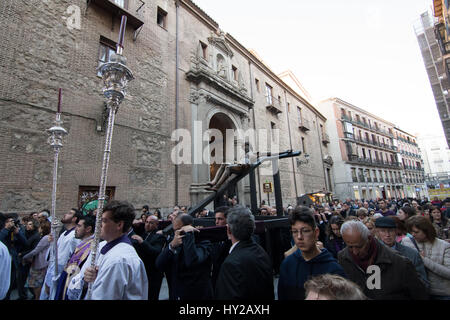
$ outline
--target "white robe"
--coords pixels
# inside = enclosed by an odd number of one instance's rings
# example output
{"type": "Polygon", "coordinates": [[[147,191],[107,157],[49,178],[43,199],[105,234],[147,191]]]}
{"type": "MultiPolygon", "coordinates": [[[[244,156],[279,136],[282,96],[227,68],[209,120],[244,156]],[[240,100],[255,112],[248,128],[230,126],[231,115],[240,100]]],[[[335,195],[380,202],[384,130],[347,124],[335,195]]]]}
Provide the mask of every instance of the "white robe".
{"type": "Polygon", "coordinates": [[[0,241],[0,300],[4,299],[8,291],[10,286],[11,270],[11,257],[7,247],[0,241]]]}
{"type": "MultiPolygon", "coordinates": [[[[148,280],[144,264],[137,254],[133,246],[127,243],[119,242],[104,255],[99,252],[106,244],[106,240],[99,244],[97,256],[99,261],[97,262],[98,270],[97,276],[92,286],[92,300],[148,300],[148,280]]],[[[68,287],[67,293],[70,300],[76,300],[80,298],[81,293],[84,283],[84,273],[87,267],[90,267],[92,256],[89,255],[80,272],[71,281],[68,287]]]]}
{"type": "Polygon", "coordinates": [[[53,251],[50,246],[49,252],[50,256],[50,260],[45,279],[44,283],[50,288],[50,293],[48,297],[46,297],[44,287],[41,291],[41,300],[49,299],[53,300],[56,293],[56,288],[54,284],[58,279],[64,269],[65,266],[68,261],[78,245],[81,241],[81,239],[75,239],[75,229],[66,234],[66,231],[62,233],[57,242],[58,258],[58,274],[54,275],[54,269],[55,265],[54,262],[53,251]]]}

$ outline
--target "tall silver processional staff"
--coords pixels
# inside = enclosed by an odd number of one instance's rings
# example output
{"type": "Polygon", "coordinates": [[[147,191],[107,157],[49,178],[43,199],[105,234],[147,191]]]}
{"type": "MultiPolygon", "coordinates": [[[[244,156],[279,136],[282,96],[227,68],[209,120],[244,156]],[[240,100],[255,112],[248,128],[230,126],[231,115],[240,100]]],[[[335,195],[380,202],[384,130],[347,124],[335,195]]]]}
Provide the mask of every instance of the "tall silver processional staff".
{"type": "MultiPolygon", "coordinates": [[[[108,120],[101,177],[98,200],[98,208],[96,218],[96,225],[93,245],[91,251],[92,256],[91,267],[95,267],[97,263],[97,251],[100,238],[101,226],[101,222],[104,204],[108,169],[111,150],[111,146],[115,117],[120,105],[124,98],[126,93],[126,89],[128,82],[134,79],[132,72],[126,65],[126,58],[122,55],[123,51],[123,46],[127,17],[123,14],[120,27],[119,38],[116,49],[116,53],[111,55],[110,61],[103,64],[99,67],[104,84],[103,93],[107,100],[108,120]]],[[[88,286],[87,299],[91,300],[92,295],[92,281],[88,286]]]]}
{"type": "Polygon", "coordinates": [[[65,135],[67,135],[67,131],[62,127],[61,114],[62,90],[60,87],[58,95],[58,104],[55,122],[53,127],[52,127],[46,131],[50,134],[48,141],[54,151],[53,178],[52,198],[51,205],[51,215],[52,219],[51,230],[53,239],[52,246],[52,254],[54,266],[54,277],[58,276],[58,262],[57,237],[58,221],[56,217],[56,203],[57,181],[58,164],[59,160],[59,155],[60,151],[63,146],[62,142],[65,135]]]}

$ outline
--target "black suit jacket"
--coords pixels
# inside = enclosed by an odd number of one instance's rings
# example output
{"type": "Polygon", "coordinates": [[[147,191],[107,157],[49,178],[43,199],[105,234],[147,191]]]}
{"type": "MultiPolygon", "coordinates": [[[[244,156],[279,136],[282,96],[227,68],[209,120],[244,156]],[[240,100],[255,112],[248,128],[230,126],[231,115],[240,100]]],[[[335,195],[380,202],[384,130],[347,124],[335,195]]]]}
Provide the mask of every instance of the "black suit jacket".
{"type": "Polygon", "coordinates": [[[219,274],[221,266],[227,257],[229,253],[229,251],[231,247],[231,241],[229,240],[225,240],[227,241],[222,241],[216,242],[212,244],[213,247],[211,257],[212,255],[212,280],[213,288],[215,288],[216,284],[219,274]]]}
{"type": "MultiPolygon", "coordinates": [[[[175,253],[170,250],[168,244],[163,250],[156,259],[156,267],[161,271],[169,272],[170,284],[170,300],[205,300],[213,298],[213,291],[211,281],[211,256],[212,246],[210,240],[205,240],[195,244],[194,233],[189,231],[183,239],[183,243],[180,247],[176,248],[175,253]]],[[[172,236],[168,241],[169,244],[173,238],[172,236]]]]}
{"type": "Polygon", "coordinates": [[[144,235],[144,240],[141,244],[137,243],[135,247],[137,253],[143,262],[148,276],[150,278],[153,276],[162,276],[162,273],[158,270],[157,270],[155,265],[156,259],[163,249],[166,242],[166,240],[164,236],[156,233],[156,230],[151,232],[144,235]]]}
{"type": "Polygon", "coordinates": [[[235,246],[222,265],[216,285],[215,294],[216,299],[221,300],[274,300],[273,272],[271,260],[263,248],[251,240],[241,241],[235,246]]]}

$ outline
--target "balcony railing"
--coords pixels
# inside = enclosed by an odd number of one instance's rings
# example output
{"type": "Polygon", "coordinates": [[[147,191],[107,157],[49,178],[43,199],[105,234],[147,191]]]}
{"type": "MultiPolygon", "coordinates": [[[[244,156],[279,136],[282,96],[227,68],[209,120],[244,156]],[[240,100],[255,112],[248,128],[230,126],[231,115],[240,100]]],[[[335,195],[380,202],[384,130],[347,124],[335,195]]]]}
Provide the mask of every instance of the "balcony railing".
{"type": "Polygon", "coordinates": [[[362,143],[367,145],[374,146],[381,148],[386,149],[390,151],[397,151],[397,147],[383,143],[380,143],[371,139],[368,139],[356,136],[357,137],[350,138],[352,137],[348,137],[346,138],[356,141],[354,142],[362,143]]]}
{"type": "Polygon", "coordinates": [[[373,179],[373,182],[377,183],[378,181],[378,180],[375,176],[373,179]]]}
{"type": "Polygon", "coordinates": [[[273,97],[274,96],[267,95],[266,98],[266,109],[275,114],[283,113],[282,112],[282,108],[281,101],[273,97]]]}
{"type": "Polygon", "coordinates": [[[370,177],[368,177],[366,178],[367,182],[372,182],[372,178],[370,177]]]}
{"type": "Polygon", "coordinates": [[[300,124],[299,125],[299,129],[303,131],[304,132],[309,131],[310,129],[310,127],[309,120],[306,119],[302,117],[301,120],[300,124]]]}
{"type": "Polygon", "coordinates": [[[365,182],[365,177],[363,175],[359,175],[359,180],[358,178],[359,182],[365,182]]]}
{"type": "Polygon", "coordinates": [[[348,155],[349,160],[347,161],[354,163],[370,165],[374,166],[385,167],[400,169],[402,168],[400,163],[398,162],[390,162],[382,160],[375,160],[368,158],[361,158],[356,155],[348,155]]]}
{"type": "Polygon", "coordinates": [[[352,181],[354,182],[358,182],[358,180],[356,176],[352,176],[352,181]]]}
{"type": "Polygon", "coordinates": [[[386,135],[392,138],[394,138],[394,137],[393,133],[391,133],[375,126],[363,121],[351,118],[346,115],[341,115],[341,120],[347,121],[350,122],[355,125],[361,127],[371,130],[374,132],[380,133],[384,135],[386,135]]]}
{"type": "Polygon", "coordinates": [[[142,14],[142,10],[139,14],[139,10],[143,7],[142,6],[136,9],[134,6],[132,8],[128,2],[128,1],[123,2],[127,5],[123,8],[114,1],[110,0],[91,0],[87,2],[87,6],[94,4],[102,8],[110,13],[114,17],[119,17],[122,15],[127,15],[127,25],[129,25],[135,30],[139,29],[145,23],[141,19],[142,14]]]}

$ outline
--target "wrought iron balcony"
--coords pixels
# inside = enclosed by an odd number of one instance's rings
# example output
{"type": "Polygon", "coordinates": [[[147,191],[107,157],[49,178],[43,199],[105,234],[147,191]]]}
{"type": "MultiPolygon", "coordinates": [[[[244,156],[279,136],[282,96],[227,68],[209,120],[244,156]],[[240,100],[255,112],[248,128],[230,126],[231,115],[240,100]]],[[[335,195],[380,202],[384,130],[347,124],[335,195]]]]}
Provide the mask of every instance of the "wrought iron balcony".
{"type": "Polygon", "coordinates": [[[281,101],[277,99],[276,99],[272,96],[266,96],[266,109],[275,114],[276,114],[282,113],[282,108],[281,101]]]}
{"type": "Polygon", "coordinates": [[[299,125],[299,129],[303,131],[304,132],[309,131],[310,129],[310,127],[309,120],[306,119],[302,117],[301,120],[300,124],[299,125]]]}
{"type": "Polygon", "coordinates": [[[88,8],[92,3],[102,8],[110,13],[114,17],[119,17],[123,15],[127,15],[127,23],[135,30],[139,29],[145,23],[135,14],[142,8],[142,4],[135,12],[133,6],[133,12],[129,0],[124,2],[124,7],[122,7],[114,1],[110,0],[88,0],[87,3],[88,8]]]}

